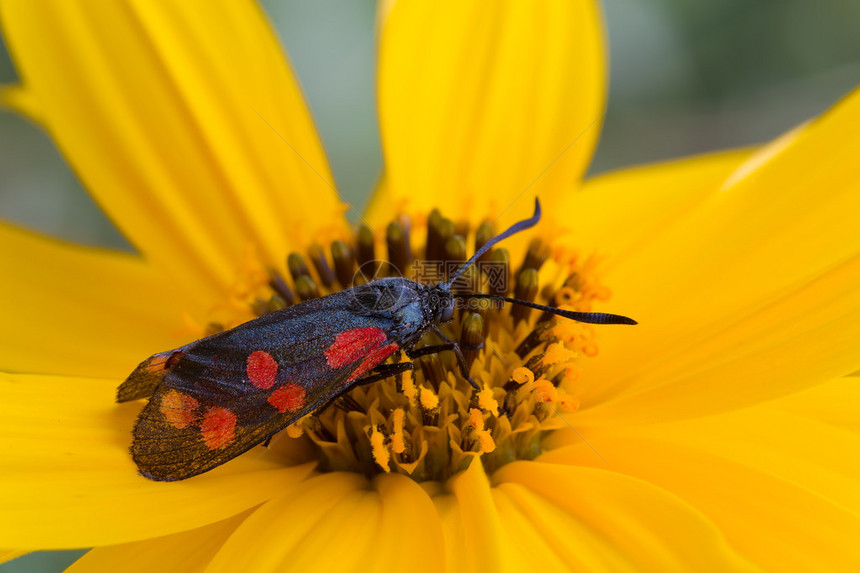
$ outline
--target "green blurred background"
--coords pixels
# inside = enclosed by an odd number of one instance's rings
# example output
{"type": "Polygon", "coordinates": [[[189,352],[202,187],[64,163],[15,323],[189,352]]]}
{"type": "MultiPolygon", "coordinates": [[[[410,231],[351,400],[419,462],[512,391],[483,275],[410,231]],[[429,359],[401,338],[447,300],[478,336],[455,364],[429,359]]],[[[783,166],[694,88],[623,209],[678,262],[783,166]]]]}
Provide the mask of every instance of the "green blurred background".
{"type": "MultiPolygon", "coordinates": [[[[597,173],[639,163],[764,142],[822,112],[857,85],[860,75],[860,3],[856,0],[726,0],[702,2],[675,0],[604,0],[610,51],[610,97],[603,132],[590,172],[597,173]]],[[[262,0],[290,56],[315,117],[342,197],[358,209],[364,204],[382,166],[374,100],[374,38],[375,2],[368,0],[262,0]]],[[[70,241],[132,249],[88,197],[46,134],[19,117],[0,111],[0,215],[4,218],[70,241]]],[[[83,552],[41,552],[0,566],[1,572],[59,571],[83,552]]],[[[17,78],[8,55],[0,45],[0,83],[14,82],[17,78]]]]}

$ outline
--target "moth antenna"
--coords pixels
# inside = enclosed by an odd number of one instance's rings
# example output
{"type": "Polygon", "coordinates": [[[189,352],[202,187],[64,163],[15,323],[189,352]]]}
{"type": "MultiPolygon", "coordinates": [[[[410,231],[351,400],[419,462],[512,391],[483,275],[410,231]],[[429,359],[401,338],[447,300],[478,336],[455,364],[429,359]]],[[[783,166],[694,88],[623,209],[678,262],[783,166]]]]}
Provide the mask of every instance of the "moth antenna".
{"type": "Polygon", "coordinates": [[[454,298],[469,299],[483,299],[498,300],[531,308],[548,312],[555,315],[560,316],[581,322],[595,324],[614,324],[637,325],[637,321],[625,316],[606,313],[600,313],[568,311],[548,306],[517,299],[502,296],[479,293],[472,294],[454,294],[454,298]]]}
{"type": "Polygon", "coordinates": [[[449,280],[441,285],[444,289],[449,290],[454,281],[460,276],[481,256],[496,244],[512,235],[532,227],[538,223],[541,217],[541,210],[539,200],[535,197],[535,207],[534,214],[528,219],[520,221],[516,223],[503,232],[491,239],[473,254],[473,256],[464,263],[449,280]]]}

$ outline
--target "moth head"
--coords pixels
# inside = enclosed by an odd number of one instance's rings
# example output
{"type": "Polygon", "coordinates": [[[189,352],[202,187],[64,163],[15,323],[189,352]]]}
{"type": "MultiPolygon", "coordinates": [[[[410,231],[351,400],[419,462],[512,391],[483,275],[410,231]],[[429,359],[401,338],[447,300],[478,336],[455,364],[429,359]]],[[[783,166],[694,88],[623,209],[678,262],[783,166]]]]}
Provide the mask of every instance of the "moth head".
{"type": "Polygon", "coordinates": [[[454,317],[455,304],[453,295],[444,283],[439,283],[427,289],[425,303],[430,312],[429,318],[434,322],[439,323],[447,323],[452,321],[454,317]]]}

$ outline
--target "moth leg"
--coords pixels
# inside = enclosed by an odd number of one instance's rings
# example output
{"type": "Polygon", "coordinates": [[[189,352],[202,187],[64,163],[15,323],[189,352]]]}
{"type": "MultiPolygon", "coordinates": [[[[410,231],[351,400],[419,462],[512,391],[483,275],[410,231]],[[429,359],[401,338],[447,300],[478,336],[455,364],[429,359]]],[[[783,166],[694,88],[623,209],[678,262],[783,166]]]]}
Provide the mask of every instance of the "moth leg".
{"type": "Polygon", "coordinates": [[[410,362],[402,362],[391,364],[382,364],[377,366],[372,373],[353,382],[350,388],[366,385],[383,379],[391,377],[406,371],[414,369],[414,365],[410,362]]]}
{"type": "Polygon", "coordinates": [[[481,389],[480,385],[470,376],[468,366],[459,344],[453,341],[443,344],[426,346],[416,350],[407,350],[406,354],[408,358],[412,359],[427,355],[449,350],[455,353],[462,376],[477,390],[481,389]]]}
{"type": "Polygon", "coordinates": [[[484,348],[484,344],[483,341],[477,345],[471,346],[463,345],[458,342],[453,340],[448,337],[437,328],[433,327],[434,333],[447,343],[453,344],[458,346],[462,349],[467,350],[479,350],[484,348]]]}
{"type": "MultiPolygon", "coordinates": [[[[367,385],[380,380],[391,377],[406,371],[414,369],[414,365],[410,362],[402,362],[391,364],[382,364],[377,366],[371,371],[372,373],[357,380],[352,383],[349,388],[350,390],[357,387],[367,385]]],[[[345,395],[338,395],[333,398],[323,406],[316,411],[321,412],[326,409],[339,400],[349,397],[345,395]]],[[[355,409],[350,406],[345,409],[355,409]]]]}

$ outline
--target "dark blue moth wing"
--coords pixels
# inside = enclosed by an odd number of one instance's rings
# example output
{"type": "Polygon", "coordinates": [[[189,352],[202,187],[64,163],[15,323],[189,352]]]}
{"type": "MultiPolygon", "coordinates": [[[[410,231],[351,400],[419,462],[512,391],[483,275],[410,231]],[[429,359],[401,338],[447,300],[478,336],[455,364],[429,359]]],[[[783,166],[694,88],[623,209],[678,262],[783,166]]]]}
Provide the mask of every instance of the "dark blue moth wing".
{"type": "Polygon", "coordinates": [[[194,476],[232,459],[347,390],[352,383],[400,348],[398,341],[411,338],[416,327],[397,310],[413,306],[411,292],[393,306],[382,300],[391,293],[370,283],[279,311],[167,353],[157,354],[140,365],[119,389],[120,400],[134,399],[153,392],[135,426],[131,453],[142,474],[150,479],[172,481],[194,476]]]}

